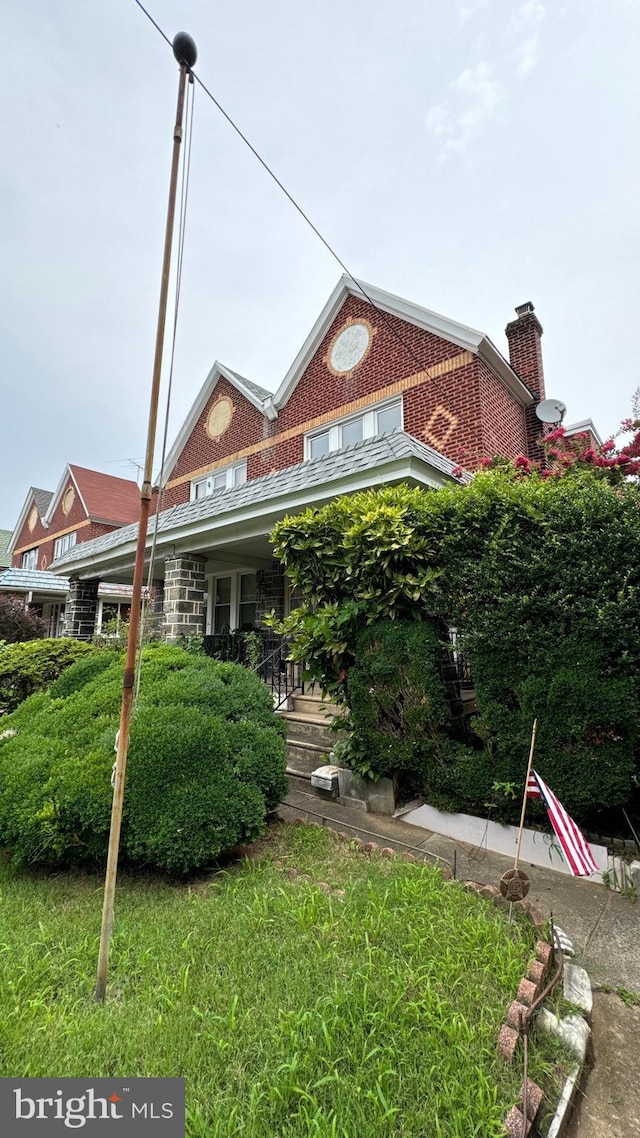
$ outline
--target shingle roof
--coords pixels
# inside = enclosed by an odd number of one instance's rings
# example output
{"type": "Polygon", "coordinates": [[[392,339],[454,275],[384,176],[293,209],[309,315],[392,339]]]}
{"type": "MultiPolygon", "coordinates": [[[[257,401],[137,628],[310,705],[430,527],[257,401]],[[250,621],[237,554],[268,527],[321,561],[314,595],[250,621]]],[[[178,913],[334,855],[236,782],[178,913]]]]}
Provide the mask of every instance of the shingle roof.
{"type": "Polygon", "coordinates": [[[31,489],[40,517],[43,518],[46,513],[52,498],[53,498],[53,492],[32,487],[31,489]]]}
{"type": "Polygon", "coordinates": [[[6,590],[50,592],[66,593],[69,587],[67,578],[59,576],[49,571],[31,570],[19,568],[11,568],[0,572],[0,590],[6,590]]]}
{"type": "MultiPolygon", "coordinates": [[[[221,490],[209,496],[162,511],[158,519],[158,534],[209,519],[215,519],[250,505],[292,495],[298,491],[335,483],[352,474],[375,470],[394,461],[414,458],[445,475],[450,475],[457,465],[429,446],[402,431],[397,430],[389,434],[379,436],[266,475],[228,490],[221,490]]],[[[55,565],[61,568],[80,559],[96,557],[107,551],[137,540],[137,524],[117,530],[77,546],[56,560],[55,565]]],[[[156,524],[152,519],[150,529],[156,524]]]]}
{"type": "Polygon", "coordinates": [[[136,483],[129,480],[70,464],[69,469],[72,473],[87,509],[88,516],[106,520],[125,525],[137,521],[140,508],[140,492],[136,483]]]}
{"type": "Polygon", "coordinates": [[[11,566],[11,555],[8,550],[8,546],[13,532],[9,530],[0,529],[0,569],[11,566]]]}
{"type": "Polygon", "coordinates": [[[273,397],[271,392],[229,368],[225,367],[225,371],[232,376],[242,385],[254,394],[261,401],[273,397]]]}

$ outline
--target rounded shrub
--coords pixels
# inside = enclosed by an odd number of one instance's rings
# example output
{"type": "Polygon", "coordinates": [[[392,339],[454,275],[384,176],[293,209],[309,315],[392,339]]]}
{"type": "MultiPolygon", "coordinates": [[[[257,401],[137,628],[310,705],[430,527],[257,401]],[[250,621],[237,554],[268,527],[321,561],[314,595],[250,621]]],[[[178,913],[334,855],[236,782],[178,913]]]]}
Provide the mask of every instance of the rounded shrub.
{"type": "Polygon", "coordinates": [[[81,641],[62,638],[47,638],[13,644],[0,648],[0,714],[13,711],[21,702],[34,692],[47,687],[66,669],[82,656],[87,656],[97,651],[93,646],[81,641]]]}
{"type": "MultiPolygon", "coordinates": [[[[215,860],[225,850],[262,832],[267,812],[286,794],[284,739],[266,685],[241,666],[222,664],[168,645],[151,645],[144,649],[140,698],[132,720],[121,841],[122,853],[133,861],[173,872],[188,872],[215,860]]],[[[101,667],[89,667],[87,658],[70,667],[51,692],[35,694],[4,720],[0,743],[0,840],[20,862],[44,865],[102,861],[106,856],[112,798],[111,777],[122,687],[122,659],[100,649],[101,667]]]]}

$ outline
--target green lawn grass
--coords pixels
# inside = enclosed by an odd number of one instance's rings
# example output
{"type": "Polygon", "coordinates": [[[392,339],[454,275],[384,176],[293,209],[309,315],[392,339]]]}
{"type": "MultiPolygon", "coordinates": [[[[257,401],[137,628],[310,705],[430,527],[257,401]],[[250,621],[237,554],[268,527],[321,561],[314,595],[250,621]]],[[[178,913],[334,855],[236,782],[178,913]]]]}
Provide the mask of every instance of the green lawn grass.
{"type": "MultiPolygon", "coordinates": [[[[324,829],[274,825],[261,844],[261,858],[186,883],[123,873],[119,879],[107,1001],[103,1007],[93,1001],[103,880],[83,873],[31,876],[3,864],[0,872],[0,1074],[15,1076],[185,1076],[190,1138],[295,1138],[419,1138],[498,1138],[506,1111],[517,1100],[522,1074],[520,1061],[509,1069],[496,1055],[497,1032],[533,952],[534,934],[526,924],[508,926],[502,911],[443,880],[438,870],[375,854],[370,858],[324,829]],[[314,883],[288,878],[275,861],[312,875],[314,883]],[[345,890],[343,899],[322,891],[317,881],[345,890]]],[[[546,1041],[532,1040],[530,1074],[543,1079],[551,1066],[546,1041]]]]}

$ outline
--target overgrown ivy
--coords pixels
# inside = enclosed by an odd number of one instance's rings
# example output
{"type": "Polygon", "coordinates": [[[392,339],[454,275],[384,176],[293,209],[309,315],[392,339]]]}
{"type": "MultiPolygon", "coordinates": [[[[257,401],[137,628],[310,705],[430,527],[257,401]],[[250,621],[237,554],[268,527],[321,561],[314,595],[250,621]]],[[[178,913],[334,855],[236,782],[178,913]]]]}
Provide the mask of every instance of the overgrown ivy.
{"type": "MultiPolygon", "coordinates": [[[[628,801],[639,776],[637,762],[640,672],[640,498],[636,484],[606,477],[606,468],[576,460],[561,478],[502,461],[478,473],[469,484],[452,485],[434,493],[404,486],[360,493],[279,523],[274,530],[275,550],[306,602],[280,627],[293,637],[293,656],[307,662],[310,676],[339,702],[349,707],[349,679],[357,658],[356,643],[363,630],[381,620],[425,623],[437,618],[457,627],[471,660],[479,710],[474,726],[481,749],[446,748],[447,729],[439,722],[431,726],[442,741],[443,757],[426,782],[434,804],[482,811],[493,783],[522,783],[533,717],[539,717],[536,764],[566,806],[582,817],[591,809],[628,801]]],[[[376,752],[360,730],[354,753],[376,752]]],[[[407,726],[407,746],[424,747],[407,726]]],[[[517,807],[505,800],[501,815],[510,816],[517,807]]],[[[382,773],[377,759],[371,770],[382,773]]]]}

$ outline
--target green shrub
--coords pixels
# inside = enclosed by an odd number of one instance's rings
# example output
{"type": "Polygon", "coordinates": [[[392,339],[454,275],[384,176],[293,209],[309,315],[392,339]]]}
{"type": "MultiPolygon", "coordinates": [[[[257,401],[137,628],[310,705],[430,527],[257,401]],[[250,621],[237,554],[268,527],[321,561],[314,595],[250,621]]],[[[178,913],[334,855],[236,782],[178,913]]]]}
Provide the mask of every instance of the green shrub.
{"type": "MultiPolygon", "coordinates": [[[[267,812],[286,794],[284,739],[267,689],[253,674],[239,666],[222,664],[168,645],[150,645],[144,649],[140,700],[132,720],[121,842],[122,853],[133,861],[184,873],[215,860],[226,849],[261,832],[267,812]]],[[[18,860],[42,866],[104,860],[107,850],[112,794],[110,781],[122,688],[122,659],[99,650],[102,667],[90,669],[87,657],[70,667],[51,693],[36,693],[3,721],[3,728],[17,732],[0,740],[0,840],[18,860]]]]}
{"type": "Polygon", "coordinates": [[[24,643],[13,644],[0,649],[0,714],[12,711],[22,701],[34,692],[51,684],[60,674],[80,657],[94,651],[93,647],[77,639],[46,639],[30,640],[24,643]]]}
{"type": "MultiPolygon", "coordinates": [[[[451,722],[450,710],[440,668],[444,631],[433,621],[386,621],[375,622],[360,632],[356,640],[355,662],[349,671],[346,682],[347,699],[350,710],[349,723],[358,752],[362,754],[368,773],[378,776],[404,775],[414,788],[422,784],[424,767],[437,760],[451,722]]],[[[364,773],[363,763],[349,764],[364,773]]]]}

